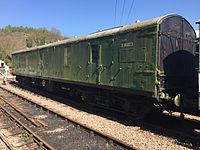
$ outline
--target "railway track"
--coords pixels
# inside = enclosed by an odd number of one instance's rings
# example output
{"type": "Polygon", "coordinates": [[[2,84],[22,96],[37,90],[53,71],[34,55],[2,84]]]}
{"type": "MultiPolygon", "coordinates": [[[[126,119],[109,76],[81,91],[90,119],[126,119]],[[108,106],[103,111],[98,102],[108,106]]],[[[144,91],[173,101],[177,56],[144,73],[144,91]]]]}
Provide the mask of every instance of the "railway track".
{"type": "Polygon", "coordinates": [[[36,123],[28,116],[21,110],[14,105],[9,102],[5,98],[1,97],[0,98],[0,112],[1,116],[0,121],[1,119],[1,124],[0,128],[1,130],[4,129],[4,133],[0,135],[1,140],[3,141],[8,148],[13,150],[16,149],[20,149],[20,148],[24,149],[28,148],[29,149],[45,149],[54,150],[54,148],[44,140],[35,132],[30,127],[29,129],[30,124],[28,125],[29,124],[25,121],[30,121],[33,125],[38,127],[38,124],[36,123]],[[14,144],[13,145],[13,141],[16,141],[17,143],[14,144]],[[11,139],[12,136],[12,141],[11,139]]]}
{"type": "MultiPolygon", "coordinates": [[[[190,145],[191,143],[195,145],[200,146],[200,137],[199,135],[195,130],[200,128],[200,117],[198,120],[187,118],[184,119],[186,120],[180,120],[179,115],[170,114],[165,112],[165,113],[162,114],[157,116],[151,116],[151,117],[144,120],[131,120],[128,123],[142,127],[144,127],[144,129],[146,129],[157,132],[162,132],[167,136],[169,136],[175,138],[180,139],[180,141],[190,141],[190,145]]],[[[50,97],[52,96],[59,99],[63,99],[60,97],[58,97],[54,95],[48,93],[46,94],[50,97]]],[[[119,115],[123,115],[121,116],[124,117],[124,113],[115,112],[119,115]]],[[[43,91],[41,91],[43,92],[39,91],[40,94],[47,93],[43,91]]],[[[100,107],[99,107],[100,111],[104,108],[100,107]]],[[[110,110],[106,109],[107,113],[110,110]]],[[[67,99],[65,98],[62,100],[64,101],[67,99]]],[[[125,116],[126,119],[130,119],[131,118],[128,118],[125,116]]],[[[94,106],[96,111],[96,109],[97,107],[94,106]]],[[[127,120],[125,121],[127,124],[127,120]]]]}
{"type": "MultiPolygon", "coordinates": [[[[179,119],[177,117],[166,115],[164,114],[159,117],[161,118],[156,118],[143,121],[134,121],[133,123],[134,127],[135,125],[140,126],[141,129],[148,130],[153,133],[158,134],[160,134],[169,137],[175,138],[178,144],[183,145],[186,147],[194,149],[196,149],[200,148],[200,136],[194,133],[193,130],[194,129],[199,127],[199,122],[192,122],[192,120],[188,121],[187,119],[185,122],[178,120],[180,121],[176,121],[179,119]],[[192,126],[192,128],[188,128],[188,126],[192,126]]],[[[124,142],[114,138],[114,139],[111,137],[108,138],[111,139],[116,142],[120,145],[120,142],[123,146],[124,142]]],[[[130,148],[136,149],[136,148],[126,144],[126,143],[124,144],[128,146],[127,149],[132,149],[130,148]]],[[[96,132],[101,135],[103,133],[100,133],[94,129],[91,129],[95,132],[96,132]]],[[[61,115],[61,117],[67,117],[61,115]]]]}
{"type": "MultiPolygon", "coordinates": [[[[18,135],[17,136],[22,138],[21,147],[28,147],[29,150],[32,146],[34,150],[36,146],[43,149],[136,149],[136,148],[124,142],[114,138],[108,135],[104,135],[104,134],[92,128],[78,122],[70,119],[63,115],[57,113],[38,104],[34,103],[25,97],[21,95],[17,95],[16,93],[12,93],[11,91],[0,88],[0,103],[1,113],[5,114],[4,116],[10,119],[11,121],[8,126],[14,125],[22,131],[18,131],[18,133],[12,133],[9,137],[18,135]],[[36,143],[33,145],[35,146],[29,145],[32,143],[36,143]],[[25,136],[26,140],[23,139],[25,136]]],[[[10,144],[9,140],[2,136],[2,140],[12,146],[12,148],[19,149],[19,143],[18,146],[10,144]]]]}

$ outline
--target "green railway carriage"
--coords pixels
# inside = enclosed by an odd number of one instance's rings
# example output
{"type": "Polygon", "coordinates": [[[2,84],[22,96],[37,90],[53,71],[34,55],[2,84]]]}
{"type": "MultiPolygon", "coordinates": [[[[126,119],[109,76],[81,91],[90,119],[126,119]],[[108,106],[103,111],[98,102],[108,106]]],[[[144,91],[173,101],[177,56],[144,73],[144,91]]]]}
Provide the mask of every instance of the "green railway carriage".
{"type": "Polygon", "coordinates": [[[144,115],[150,111],[154,105],[164,108],[172,109],[174,100],[178,106],[193,108],[197,107],[197,101],[194,94],[197,89],[197,78],[195,62],[195,33],[192,27],[183,17],[176,15],[167,15],[162,17],[125,26],[101,31],[87,35],[37,47],[18,51],[12,54],[13,60],[13,71],[16,76],[18,81],[22,83],[28,83],[39,84],[51,91],[57,88],[68,89],[71,95],[79,93],[83,101],[90,103],[112,108],[135,115],[144,115]],[[185,100],[183,105],[180,100],[180,96],[184,93],[185,100]],[[97,97],[94,95],[101,95],[97,97]],[[188,100],[189,97],[193,99],[188,100]]]}

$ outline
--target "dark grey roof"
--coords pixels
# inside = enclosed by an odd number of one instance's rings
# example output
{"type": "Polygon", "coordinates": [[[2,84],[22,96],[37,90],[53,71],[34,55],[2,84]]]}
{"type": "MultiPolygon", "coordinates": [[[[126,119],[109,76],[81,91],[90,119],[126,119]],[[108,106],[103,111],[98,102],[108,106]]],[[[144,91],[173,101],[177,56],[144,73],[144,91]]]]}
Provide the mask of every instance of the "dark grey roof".
{"type": "Polygon", "coordinates": [[[12,53],[13,54],[29,51],[34,51],[34,50],[46,48],[56,46],[61,44],[65,44],[69,43],[78,42],[80,41],[92,39],[101,37],[113,35],[117,33],[120,33],[125,32],[129,30],[137,30],[137,29],[149,26],[157,25],[161,23],[164,19],[174,16],[178,16],[181,17],[181,16],[174,14],[169,14],[171,15],[167,15],[152,19],[144,21],[143,21],[129,25],[115,28],[110,29],[97,32],[83,36],[78,37],[76,38],[72,38],[64,40],[57,42],[52,43],[40,46],[29,48],[17,51],[12,53]]]}

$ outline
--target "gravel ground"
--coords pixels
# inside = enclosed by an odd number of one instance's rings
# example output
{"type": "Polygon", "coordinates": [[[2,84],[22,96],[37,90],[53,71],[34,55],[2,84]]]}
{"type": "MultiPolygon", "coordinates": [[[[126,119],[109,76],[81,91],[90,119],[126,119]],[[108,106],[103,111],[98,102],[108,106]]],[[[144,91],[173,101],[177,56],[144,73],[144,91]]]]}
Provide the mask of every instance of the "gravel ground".
{"type": "Polygon", "coordinates": [[[0,150],[8,150],[7,146],[6,146],[2,140],[0,138],[0,150]]]}
{"type": "MultiPolygon", "coordinates": [[[[187,119],[193,120],[200,121],[200,117],[187,114],[185,114],[184,118],[185,116],[185,119],[187,119]]],[[[178,112],[173,112],[172,115],[176,116],[180,116],[180,113],[178,112]]],[[[168,113],[166,111],[163,113],[168,113]]]]}
{"type": "MultiPolygon", "coordinates": [[[[13,104],[18,108],[22,110],[27,115],[33,119],[37,118],[41,120],[37,120],[47,125],[46,126],[40,127],[38,127],[31,123],[31,122],[24,118],[24,116],[15,111],[13,108],[3,102],[4,106],[6,106],[6,110],[10,112],[21,122],[29,128],[31,129],[44,140],[50,144],[50,145],[56,149],[60,150],[61,149],[72,149],[81,150],[86,149],[113,150],[118,149],[116,150],[121,150],[126,149],[116,144],[114,144],[108,140],[89,131],[79,126],[75,125],[66,119],[63,118],[58,116],[53,113],[50,113],[41,107],[37,106],[36,105],[23,100],[19,98],[16,99],[17,96],[11,94],[5,91],[4,96],[9,102],[13,104]]],[[[19,137],[18,138],[14,137],[11,143],[19,147],[18,145],[25,145],[19,141],[24,139],[19,137]]],[[[12,128],[14,129],[10,132],[13,133],[19,133],[23,135],[23,130],[21,131],[17,131],[18,128],[12,128]]],[[[4,90],[0,89],[0,95],[2,95],[4,91],[4,90]]],[[[8,125],[11,126],[15,124],[12,122],[8,125]]],[[[5,135],[10,137],[10,133],[7,134],[9,135],[5,135]]],[[[10,126],[9,129],[10,131],[10,126]]]]}
{"type": "MultiPolygon", "coordinates": [[[[26,143],[28,142],[23,140],[25,139],[21,138],[21,134],[18,134],[24,131],[23,130],[13,124],[13,122],[6,116],[1,112],[0,113],[0,132],[1,134],[8,143],[10,143],[10,144],[14,149],[21,150],[30,150],[34,148],[36,148],[36,145],[35,147],[33,142],[32,146],[30,143],[27,147],[26,143]],[[7,127],[8,126],[10,127],[7,127]]],[[[3,142],[0,138],[0,150],[9,150],[9,148],[5,145],[4,140],[3,142]]]]}
{"type": "Polygon", "coordinates": [[[110,120],[106,118],[78,110],[69,106],[65,105],[49,99],[44,98],[40,96],[37,96],[28,92],[29,93],[19,89],[8,84],[6,85],[1,85],[1,86],[14,92],[22,95],[28,98],[37,103],[53,110],[60,114],[64,115],[73,120],[75,120],[81,123],[82,124],[89,126],[99,131],[116,138],[122,140],[127,143],[134,146],[134,147],[138,147],[139,149],[148,150],[156,149],[161,150],[159,149],[165,150],[163,149],[172,150],[181,150],[190,149],[186,146],[184,146],[184,143],[180,143],[175,139],[174,139],[160,135],[155,134],[148,131],[146,131],[137,126],[128,126],[112,120],[110,120]]]}

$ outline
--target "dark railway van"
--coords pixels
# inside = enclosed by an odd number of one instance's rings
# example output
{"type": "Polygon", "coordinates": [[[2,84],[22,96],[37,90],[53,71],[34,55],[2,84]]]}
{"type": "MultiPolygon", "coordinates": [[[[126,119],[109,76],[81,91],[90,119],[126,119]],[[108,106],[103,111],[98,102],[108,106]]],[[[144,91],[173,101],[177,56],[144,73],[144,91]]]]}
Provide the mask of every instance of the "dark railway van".
{"type": "Polygon", "coordinates": [[[37,47],[29,48],[12,53],[13,63],[13,71],[19,83],[29,85],[39,85],[49,91],[63,90],[72,97],[76,96],[86,103],[100,106],[106,108],[113,109],[137,117],[144,117],[153,110],[163,111],[163,110],[199,113],[198,108],[198,61],[195,51],[195,31],[186,19],[178,15],[168,15],[157,18],[140,22],[126,26],[109,29],[87,35],[37,47]]]}

